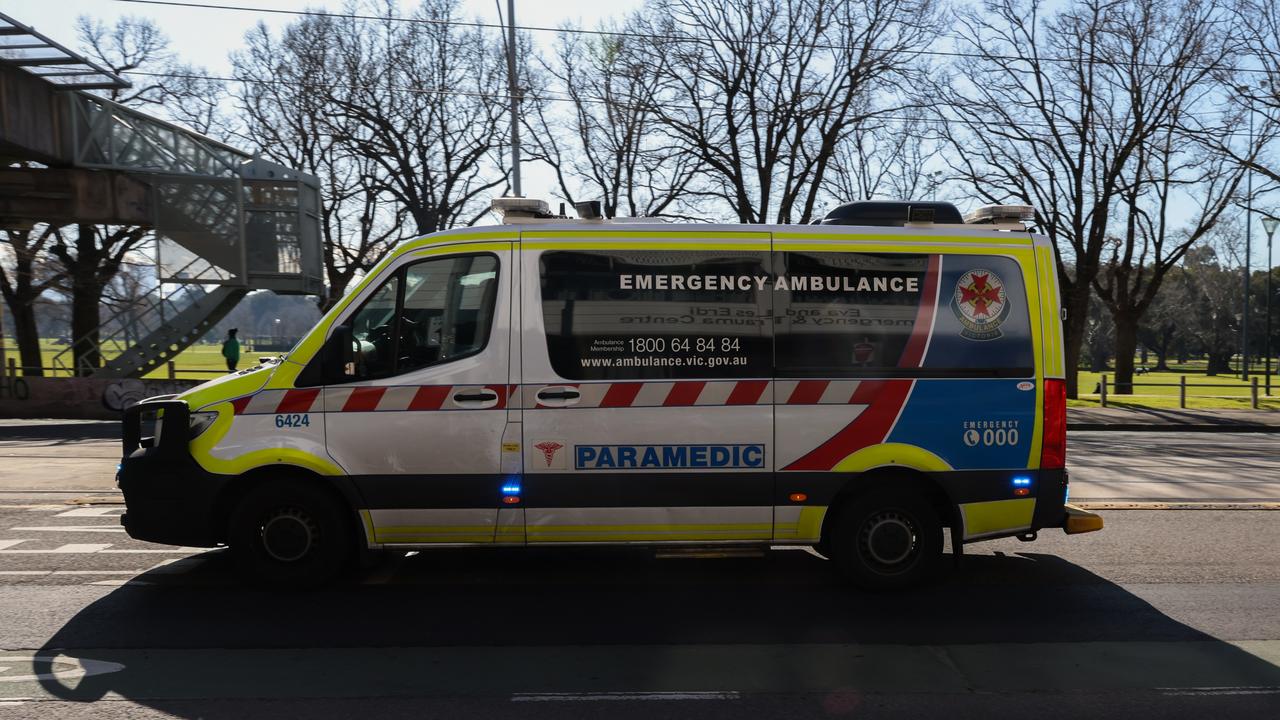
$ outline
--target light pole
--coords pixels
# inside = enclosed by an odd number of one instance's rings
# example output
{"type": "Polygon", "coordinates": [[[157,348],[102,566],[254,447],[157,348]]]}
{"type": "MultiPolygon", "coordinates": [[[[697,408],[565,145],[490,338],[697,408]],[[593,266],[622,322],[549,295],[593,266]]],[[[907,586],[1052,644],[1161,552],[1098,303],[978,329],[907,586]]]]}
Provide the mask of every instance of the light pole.
{"type": "Polygon", "coordinates": [[[1271,317],[1272,295],[1272,277],[1273,273],[1272,256],[1272,242],[1275,231],[1280,224],[1280,219],[1269,215],[1262,219],[1262,224],[1267,236],[1266,295],[1265,353],[1265,382],[1267,395],[1271,395],[1271,334],[1272,330],[1271,317]]]}
{"type": "MultiPolygon", "coordinates": [[[[1248,341],[1249,307],[1250,258],[1251,250],[1252,202],[1253,185],[1252,181],[1253,169],[1247,169],[1246,212],[1246,248],[1244,261],[1243,282],[1243,312],[1241,325],[1242,329],[1242,379],[1247,382],[1249,370],[1248,341]]],[[[1254,124],[1252,103],[1250,100],[1249,111],[1249,150],[1253,152],[1254,140],[1254,124]]]]}

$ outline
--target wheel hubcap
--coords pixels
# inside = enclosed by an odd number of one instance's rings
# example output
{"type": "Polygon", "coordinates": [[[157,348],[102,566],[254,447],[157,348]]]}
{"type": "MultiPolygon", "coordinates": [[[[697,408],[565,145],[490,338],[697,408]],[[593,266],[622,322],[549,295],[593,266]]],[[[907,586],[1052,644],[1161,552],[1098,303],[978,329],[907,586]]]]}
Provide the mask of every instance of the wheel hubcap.
{"type": "Polygon", "coordinates": [[[860,538],[860,549],[868,560],[886,570],[899,570],[915,556],[919,543],[918,532],[914,523],[910,517],[894,511],[883,511],[870,517],[864,522],[860,538]]]}
{"type": "Polygon", "coordinates": [[[286,508],[277,511],[266,519],[261,530],[262,543],[267,555],[280,562],[294,562],[306,556],[313,546],[318,536],[318,529],[314,521],[306,514],[295,508],[286,508]]]}

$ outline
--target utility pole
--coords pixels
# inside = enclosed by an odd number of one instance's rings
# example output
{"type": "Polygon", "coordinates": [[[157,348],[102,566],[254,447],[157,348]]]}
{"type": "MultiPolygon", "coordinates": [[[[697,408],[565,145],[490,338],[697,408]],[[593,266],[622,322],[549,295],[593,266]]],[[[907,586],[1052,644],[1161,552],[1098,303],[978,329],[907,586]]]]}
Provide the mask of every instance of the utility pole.
{"type": "MultiPolygon", "coordinates": [[[[1252,211],[1253,173],[1251,168],[1247,172],[1246,221],[1246,250],[1244,260],[1243,287],[1242,346],[1242,379],[1247,382],[1249,374],[1248,336],[1249,316],[1249,297],[1252,211]]],[[[1249,149],[1253,152],[1254,136],[1253,107],[1250,101],[1249,112],[1249,149]]]]}
{"type": "Polygon", "coordinates": [[[514,197],[523,197],[521,185],[520,164],[519,110],[520,98],[516,74],[516,40],[514,6],[514,0],[507,0],[508,16],[507,59],[510,102],[511,126],[512,190],[514,197]]]}
{"type": "Polygon", "coordinates": [[[1271,320],[1272,292],[1272,277],[1273,273],[1272,256],[1272,239],[1277,228],[1280,224],[1280,219],[1269,215],[1263,218],[1262,223],[1267,236],[1266,316],[1265,335],[1265,375],[1266,395],[1271,396],[1271,341],[1272,325],[1271,320]]]}

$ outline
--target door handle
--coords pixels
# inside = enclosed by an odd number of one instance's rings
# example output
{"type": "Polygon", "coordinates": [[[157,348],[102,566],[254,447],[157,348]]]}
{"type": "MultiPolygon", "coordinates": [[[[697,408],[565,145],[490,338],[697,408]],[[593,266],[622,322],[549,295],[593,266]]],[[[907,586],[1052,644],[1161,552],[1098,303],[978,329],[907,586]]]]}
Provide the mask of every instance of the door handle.
{"type": "Polygon", "coordinates": [[[495,401],[499,398],[496,392],[487,390],[485,391],[470,393],[458,393],[453,396],[454,402],[476,402],[495,401]]]}
{"type": "Polygon", "coordinates": [[[580,398],[580,392],[572,389],[561,389],[559,390],[544,390],[537,393],[538,400],[572,400],[580,398]]]}

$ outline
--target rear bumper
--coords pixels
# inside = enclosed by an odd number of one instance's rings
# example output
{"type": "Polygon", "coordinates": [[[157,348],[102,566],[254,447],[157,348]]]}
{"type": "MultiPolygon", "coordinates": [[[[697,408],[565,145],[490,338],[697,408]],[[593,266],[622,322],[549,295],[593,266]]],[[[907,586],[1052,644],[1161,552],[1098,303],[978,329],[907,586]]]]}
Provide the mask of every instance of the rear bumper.
{"type": "Polygon", "coordinates": [[[1064,508],[1066,516],[1062,527],[1067,534],[1079,534],[1102,530],[1104,526],[1103,518],[1099,515],[1072,505],[1066,505],[1064,508]]]}

